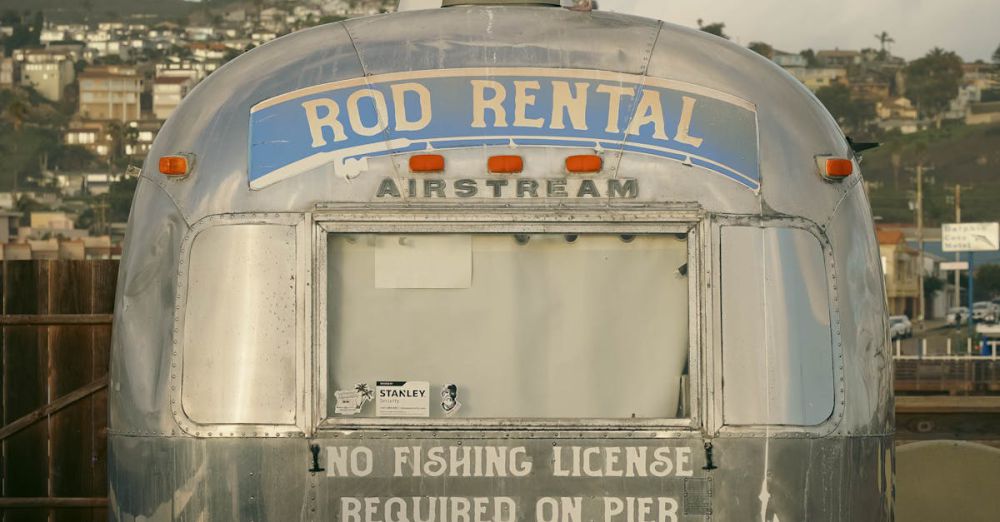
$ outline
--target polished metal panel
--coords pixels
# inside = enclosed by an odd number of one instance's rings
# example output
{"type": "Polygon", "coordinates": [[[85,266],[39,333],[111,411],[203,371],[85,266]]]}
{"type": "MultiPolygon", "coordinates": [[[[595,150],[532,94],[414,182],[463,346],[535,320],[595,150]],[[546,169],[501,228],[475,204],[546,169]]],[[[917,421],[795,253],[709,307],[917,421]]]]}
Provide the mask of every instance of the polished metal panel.
{"type": "Polygon", "coordinates": [[[295,423],[296,371],[295,365],[296,333],[296,269],[295,226],[245,224],[208,228],[197,235],[192,244],[183,338],[182,405],[189,418],[197,423],[216,424],[291,424],[295,423]]]}
{"type": "Polygon", "coordinates": [[[845,415],[844,432],[852,434],[885,434],[894,432],[893,379],[891,347],[888,337],[888,319],[880,256],[872,224],[871,208],[861,182],[851,187],[825,226],[834,252],[840,314],[833,330],[842,337],[845,361],[844,368],[845,415]]]}
{"type": "MultiPolygon", "coordinates": [[[[184,180],[171,180],[152,169],[143,170],[136,193],[119,277],[111,369],[109,455],[113,520],[330,520],[346,496],[517,494],[521,514],[530,519],[540,495],[620,496],[632,491],[678,496],[680,520],[888,521],[892,519],[892,401],[884,293],[871,216],[859,173],[840,183],[827,183],[815,172],[815,155],[851,156],[840,129],[812,95],[779,68],[739,46],[700,32],[637,17],[545,7],[460,6],[358,19],[293,33],[243,55],[209,76],[184,101],[159,134],[148,157],[180,153],[195,154],[195,170],[184,180]],[[396,422],[375,426],[326,422],[326,389],[326,354],[326,292],[325,237],[345,222],[356,232],[406,233],[422,222],[430,233],[492,232],[512,226],[536,233],[565,233],[584,224],[598,229],[625,225],[650,232],[667,225],[692,230],[689,292],[691,348],[691,416],[666,425],[626,419],[616,423],[561,420],[537,424],[462,422],[449,425],[396,422]],[[641,185],[636,200],[454,202],[405,197],[391,204],[374,197],[380,178],[409,176],[405,155],[371,159],[368,174],[347,181],[322,166],[257,192],[249,189],[247,174],[250,107],[264,100],[306,87],[382,73],[464,67],[547,67],[622,72],[672,80],[728,93],[756,106],[762,187],[757,192],[684,164],[617,150],[603,151],[606,168],[599,179],[637,178],[641,185]],[[181,398],[186,343],[191,249],[198,235],[213,228],[252,224],[295,228],[295,304],[283,299],[277,312],[294,330],[295,424],[200,424],[187,417],[181,398]],[[766,244],[791,275],[760,270],[781,285],[762,284],[784,306],[787,321],[769,323],[772,338],[801,339],[799,324],[818,326],[818,273],[828,285],[829,341],[832,351],[833,414],[818,426],[724,425],[723,412],[732,413],[723,382],[725,331],[758,332],[759,315],[723,313],[722,301],[741,284],[724,281],[722,228],[779,228],[738,260],[746,266],[764,259],[766,244]],[[331,446],[367,447],[381,459],[399,447],[459,445],[526,446],[542,473],[520,478],[332,477],[312,469],[310,445],[318,447],[317,465],[325,467],[331,446]],[[692,476],[642,482],[627,478],[559,477],[546,473],[554,446],[635,446],[644,444],[691,448],[692,476]]],[[[490,154],[511,153],[507,146],[448,151],[442,181],[488,177],[484,162],[490,154]]],[[[592,149],[518,148],[525,161],[524,178],[562,177],[564,157],[592,149]]],[[[219,290],[218,305],[237,308],[241,298],[275,302],[231,285],[219,290]]],[[[218,378],[235,387],[256,379],[251,367],[234,365],[218,378]]],[[[774,392],[775,405],[797,411],[803,422],[820,417],[774,392]]],[[[783,395],[804,380],[770,383],[783,395]]],[[[220,244],[214,258],[233,257],[220,244]]]]}
{"type": "MultiPolygon", "coordinates": [[[[111,436],[112,489],[110,493],[113,520],[232,520],[293,521],[338,520],[343,498],[372,497],[381,509],[389,498],[514,498],[520,520],[535,520],[536,497],[580,497],[590,519],[604,520],[601,504],[604,497],[668,497],[678,502],[677,520],[685,522],[712,520],[736,521],[815,520],[842,522],[891,519],[892,477],[891,436],[815,440],[734,438],[714,439],[710,471],[700,437],[658,438],[649,433],[587,435],[569,432],[514,435],[497,432],[398,432],[386,437],[364,437],[354,434],[329,431],[310,441],[291,439],[208,439],[111,436]],[[400,467],[401,477],[394,477],[393,455],[398,447],[411,454],[416,449],[466,447],[522,448],[533,464],[530,475],[522,477],[413,476],[410,463],[400,467]],[[561,450],[565,466],[573,448],[647,448],[647,455],[657,448],[667,448],[672,461],[682,447],[680,474],[672,468],[666,477],[554,477],[553,451],[561,450]],[[337,476],[340,470],[330,466],[332,450],[367,448],[373,457],[372,476],[363,478],[337,476]],[[318,445],[322,471],[310,472],[308,442],[318,445]],[[761,501],[761,478],[768,484],[769,497],[761,501]],[[759,471],[770,467],[772,472],[763,477],[759,471]]],[[[624,512],[611,520],[626,521],[624,512]]]]}
{"type": "Polygon", "coordinates": [[[809,231],[791,228],[734,227],[722,227],[722,342],[724,422],[728,425],[814,425],[822,423],[832,414],[835,401],[834,364],[827,274],[822,246],[809,231]]]}
{"type": "Polygon", "coordinates": [[[113,330],[109,389],[109,428],[120,432],[170,434],[176,429],[171,413],[169,394],[171,382],[170,359],[174,333],[174,315],[178,259],[182,241],[188,230],[188,225],[170,197],[157,182],[142,177],[138,182],[124,246],[125,253],[120,263],[113,330]]]}

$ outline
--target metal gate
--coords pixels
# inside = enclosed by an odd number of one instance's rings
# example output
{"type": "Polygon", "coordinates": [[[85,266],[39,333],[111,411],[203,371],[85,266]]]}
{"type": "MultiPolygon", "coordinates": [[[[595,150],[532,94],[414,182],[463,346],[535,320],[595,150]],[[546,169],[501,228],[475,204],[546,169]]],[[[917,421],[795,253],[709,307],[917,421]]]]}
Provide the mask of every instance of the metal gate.
{"type": "Polygon", "coordinates": [[[67,261],[4,261],[1,294],[2,361],[0,365],[0,420],[0,443],[2,447],[0,521],[16,521],[107,520],[107,475],[106,466],[107,386],[112,317],[118,262],[109,260],[67,261]]]}

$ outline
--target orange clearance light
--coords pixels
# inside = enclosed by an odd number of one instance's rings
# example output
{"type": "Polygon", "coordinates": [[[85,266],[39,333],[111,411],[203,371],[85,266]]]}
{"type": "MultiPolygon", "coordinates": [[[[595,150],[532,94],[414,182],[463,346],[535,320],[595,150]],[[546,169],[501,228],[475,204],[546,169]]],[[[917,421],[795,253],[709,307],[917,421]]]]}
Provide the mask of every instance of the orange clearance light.
{"type": "Polygon", "coordinates": [[[172,156],[164,156],[159,158],[159,169],[162,174],[169,176],[183,177],[190,173],[190,162],[187,156],[181,155],[174,155],[172,156]]]}
{"type": "Polygon", "coordinates": [[[577,155],[566,158],[566,168],[568,172],[575,173],[595,173],[600,171],[603,165],[603,161],[601,157],[597,155],[577,155]]]}
{"type": "Polygon", "coordinates": [[[523,161],[522,157],[514,155],[501,155],[497,156],[493,156],[488,159],[488,168],[490,173],[519,173],[523,171],[523,161]]]}
{"type": "Polygon", "coordinates": [[[420,154],[411,156],[409,160],[409,165],[411,172],[422,173],[443,172],[445,165],[444,156],[436,154],[420,154]]]}
{"type": "Polygon", "coordinates": [[[825,156],[817,156],[817,165],[822,176],[827,180],[840,181],[844,180],[852,174],[854,169],[853,161],[849,159],[845,158],[825,156]]]}

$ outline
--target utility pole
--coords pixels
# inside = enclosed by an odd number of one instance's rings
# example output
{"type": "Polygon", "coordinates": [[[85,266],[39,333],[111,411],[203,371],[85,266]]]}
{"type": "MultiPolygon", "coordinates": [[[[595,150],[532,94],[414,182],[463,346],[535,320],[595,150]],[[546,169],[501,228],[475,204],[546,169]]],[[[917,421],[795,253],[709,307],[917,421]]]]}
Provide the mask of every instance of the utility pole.
{"type": "Polygon", "coordinates": [[[923,223],[923,175],[924,167],[923,163],[919,163],[916,168],[917,174],[917,230],[918,252],[918,324],[922,331],[924,327],[925,309],[924,282],[924,246],[923,223]]]}
{"type": "MultiPolygon", "coordinates": [[[[961,195],[961,185],[956,183],[955,188],[954,202],[955,202],[955,223],[961,223],[961,205],[960,201],[961,195]]],[[[955,289],[954,300],[954,307],[961,307],[960,284],[961,270],[954,270],[954,285],[955,289]]],[[[961,260],[961,254],[957,251],[954,255],[957,263],[961,260]]]]}

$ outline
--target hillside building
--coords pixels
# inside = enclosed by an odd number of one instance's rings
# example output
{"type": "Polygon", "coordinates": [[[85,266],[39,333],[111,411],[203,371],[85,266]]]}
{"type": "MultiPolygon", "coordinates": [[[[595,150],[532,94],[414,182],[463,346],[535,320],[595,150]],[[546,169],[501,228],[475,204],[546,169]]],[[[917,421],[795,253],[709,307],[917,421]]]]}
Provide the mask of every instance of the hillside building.
{"type": "Polygon", "coordinates": [[[843,68],[828,68],[786,67],[787,71],[804,84],[808,88],[814,92],[821,88],[837,84],[848,85],[848,79],[847,70],[843,68]]]}
{"type": "Polygon", "coordinates": [[[20,77],[20,64],[12,58],[0,58],[0,88],[10,88],[19,83],[20,77]]]}
{"type": "Polygon", "coordinates": [[[885,280],[888,308],[890,315],[906,315],[911,318],[916,317],[918,305],[919,258],[918,252],[907,245],[904,233],[899,230],[892,230],[880,229],[877,233],[883,271],[885,280]]]}
{"type": "Polygon", "coordinates": [[[90,68],[81,74],[79,85],[80,92],[79,113],[83,118],[93,120],[118,120],[123,122],[140,119],[140,96],[142,92],[142,81],[135,68],[110,66],[108,67],[90,68]]]}
{"type": "Polygon", "coordinates": [[[153,112],[156,119],[166,121],[194,85],[194,81],[192,77],[187,75],[181,76],[162,76],[155,78],[153,86],[153,112]]]}
{"type": "Polygon", "coordinates": [[[13,58],[21,60],[20,84],[34,89],[41,95],[51,101],[58,102],[64,99],[66,88],[75,81],[75,72],[73,60],[67,53],[59,51],[50,51],[42,49],[31,49],[16,53],[13,58]]]}

